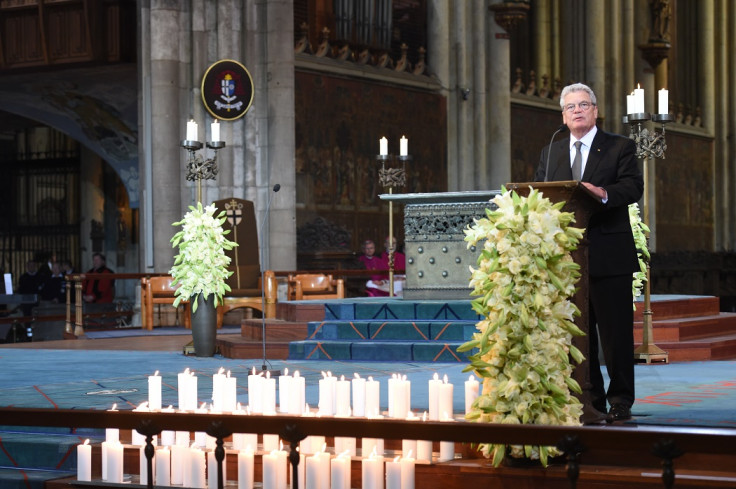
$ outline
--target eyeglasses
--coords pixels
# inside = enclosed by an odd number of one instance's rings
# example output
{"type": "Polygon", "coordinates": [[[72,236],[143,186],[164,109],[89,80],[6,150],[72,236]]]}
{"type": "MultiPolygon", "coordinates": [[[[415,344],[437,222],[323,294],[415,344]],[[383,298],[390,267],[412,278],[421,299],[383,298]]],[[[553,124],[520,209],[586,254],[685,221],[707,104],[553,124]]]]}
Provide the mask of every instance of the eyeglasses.
{"type": "Polygon", "coordinates": [[[564,111],[570,113],[574,112],[577,105],[578,108],[579,107],[582,112],[587,112],[591,107],[596,105],[590,102],[584,101],[577,104],[573,104],[573,103],[565,105],[564,107],[564,111]]]}

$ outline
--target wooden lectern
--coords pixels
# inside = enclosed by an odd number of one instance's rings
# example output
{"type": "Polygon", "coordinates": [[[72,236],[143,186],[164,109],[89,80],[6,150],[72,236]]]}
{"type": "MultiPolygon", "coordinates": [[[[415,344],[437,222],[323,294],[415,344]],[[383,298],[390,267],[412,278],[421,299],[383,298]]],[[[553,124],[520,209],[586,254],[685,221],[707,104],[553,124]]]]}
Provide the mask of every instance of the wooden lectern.
{"type": "MultiPolygon", "coordinates": [[[[592,384],[590,379],[588,330],[589,305],[588,246],[587,233],[581,241],[577,249],[572,252],[573,259],[580,267],[580,279],[577,285],[577,291],[573,299],[581,314],[574,322],[587,335],[583,337],[573,337],[572,343],[581,351],[585,358],[583,362],[574,368],[573,377],[582,388],[582,395],[578,396],[583,405],[583,413],[581,421],[585,424],[592,424],[604,421],[606,415],[593,407],[591,397],[592,384]]],[[[573,213],[575,218],[575,227],[586,228],[591,215],[602,203],[584,186],[577,181],[554,181],[547,182],[507,183],[505,189],[514,191],[521,196],[528,196],[531,187],[543,193],[543,196],[554,202],[566,201],[563,211],[573,213]]]]}

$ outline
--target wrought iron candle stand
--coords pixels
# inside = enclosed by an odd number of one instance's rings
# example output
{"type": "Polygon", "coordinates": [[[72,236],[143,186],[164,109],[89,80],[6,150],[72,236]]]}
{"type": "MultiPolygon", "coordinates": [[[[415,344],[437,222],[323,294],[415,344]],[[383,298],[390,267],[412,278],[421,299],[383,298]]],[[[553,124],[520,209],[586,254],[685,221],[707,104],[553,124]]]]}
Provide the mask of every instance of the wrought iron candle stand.
{"type": "MultiPolygon", "coordinates": [[[[648,163],[650,158],[657,158],[664,159],[667,148],[665,134],[665,125],[674,121],[674,117],[669,114],[634,113],[624,116],[623,123],[630,125],[630,137],[636,144],[636,156],[643,159],[644,191],[644,214],[643,223],[649,227],[649,202],[648,163]],[[650,120],[655,123],[661,123],[661,130],[649,131],[643,124],[650,120]]],[[[636,348],[634,354],[635,360],[648,363],[657,362],[668,363],[668,353],[654,344],[653,339],[653,334],[650,283],[650,264],[647,260],[646,269],[646,278],[644,289],[643,334],[642,344],[636,348]]],[[[649,233],[646,234],[647,244],[649,240],[649,233]]]]}
{"type": "MultiPolygon", "coordinates": [[[[402,155],[398,156],[385,154],[383,155],[377,155],[376,159],[381,162],[381,167],[379,170],[379,184],[388,189],[389,194],[393,194],[393,189],[399,187],[404,187],[406,184],[406,162],[411,160],[413,156],[407,155],[402,155]],[[401,167],[386,167],[386,164],[395,160],[401,161],[401,167]]],[[[388,252],[389,260],[389,296],[394,297],[394,258],[395,248],[393,245],[393,201],[389,199],[389,248],[388,252]]]]}
{"type": "Polygon", "coordinates": [[[186,177],[187,181],[197,181],[197,202],[202,202],[201,180],[214,180],[218,174],[217,161],[217,152],[226,146],[225,141],[214,141],[206,143],[206,147],[214,151],[213,157],[204,159],[202,155],[197,153],[204,146],[201,142],[194,140],[183,140],[180,145],[188,151],[187,164],[187,172],[186,177]]]}

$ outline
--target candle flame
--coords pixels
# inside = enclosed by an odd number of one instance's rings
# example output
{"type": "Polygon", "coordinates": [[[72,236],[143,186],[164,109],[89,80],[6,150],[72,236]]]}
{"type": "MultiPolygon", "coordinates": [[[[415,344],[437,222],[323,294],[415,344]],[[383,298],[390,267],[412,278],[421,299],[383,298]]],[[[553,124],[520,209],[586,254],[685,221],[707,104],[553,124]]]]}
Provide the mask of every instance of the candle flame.
{"type": "Polygon", "coordinates": [[[474,376],[471,374],[469,377],[469,381],[473,381],[474,380],[474,376]]]}
{"type": "Polygon", "coordinates": [[[641,84],[637,83],[637,89],[640,89],[640,85],[641,84]]]}
{"type": "Polygon", "coordinates": [[[111,407],[110,411],[116,411],[117,409],[117,403],[113,403],[112,407],[111,407]]]}
{"type": "Polygon", "coordinates": [[[267,371],[266,374],[266,378],[269,379],[270,379],[270,371],[267,371]]]}
{"type": "Polygon", "coordinates": [[[372,376],[369,376],[368,379],[369,382],[373,382],[374,381],[372,376]]]}
{"type": "Polygon", "coordinates": [[[224,367],[220,367],[218,371],[218,374],[223,374],[225,370],[224,367]]]}
{"type": "Polygon", "coordinates": [[[280,440],[280,450],[283,451],[284,443],[283,445],[283,440],[280,440]]]}
{"type": "Polygon", "coordinates": [[[284,376],[288,376],[288,368],[285,368],[284,371],[284,376]]]}
{"type": "Polygon", "coordinates": [[[256,375],[256,370],[254,366],[252,370],[252,375],[256,375]]]}
{"type": "Polygon", "coordinates": [[[300,374],[298,370],[296,372],[295,370],[293,377],[296,378],[300,377],[300,374]]]}
{"type": "Polygon", "coordinates": [[[428,420],[427,419],[428,412],[427,414],[426,410],[423,414],[422,419],[424,421],[428,420]]]}
{"type": "Polygon", "coordinates": [[[433,376],[433,380],[438,380],[439,378],[438,374],[436,371],[433,376]]]}
{"type": "Polygon", "coordinates": [[[341,375],[340,381],[343,382],[345,381],[345,376],[343,375],[341,375]]]}
{"type": "Polygon", "coordinates": [[[448,382],[448,377],[445,373],[443,380],[446,385],[448,382]]]}
{"type": "Polygon", "coordinates": [[[154,374],[154,376],[158,376],[159,372],[159,370],[156,370],[154,374]]]}
{"type": "Polygon", "coordinates": [[[228,379],[229,378],[231,377],[231,372],[232,371],[228,370],[226,375],[228,379]]]}
{"type": "Polygon", "coordinates": [[[85,445],[89,445],[90,441],[89,439],[86,439],[84,443],[82,444],[85,445]]]}
{"type": "Polygon", "coordinates": [[[402,456],[398,455],[394,458],[394,463],[398,463],[401,457],[402,456]]]}
{"type": "Polygon", "coordinates": [[[361,378],[359,374],[356,371],[354,374],[354,378],[356,379],[360,379],[361,378]]]}
{"type": "Polygon", "coordinates": [[[323,443],[321,450],[321,453],[325,453],[326,451],[326,443],[323,443]]]}
{"type": "Polygon", "coordinates": [[[189,374],[190,370],[188,367],[187,367],[183,373],[188,374],[189,374]]]}
{"type": "Polygon", "coordinates": [[[413,453],[413,449],[410,449],[407,454],[405,458],[412,458],[413,453]]]}

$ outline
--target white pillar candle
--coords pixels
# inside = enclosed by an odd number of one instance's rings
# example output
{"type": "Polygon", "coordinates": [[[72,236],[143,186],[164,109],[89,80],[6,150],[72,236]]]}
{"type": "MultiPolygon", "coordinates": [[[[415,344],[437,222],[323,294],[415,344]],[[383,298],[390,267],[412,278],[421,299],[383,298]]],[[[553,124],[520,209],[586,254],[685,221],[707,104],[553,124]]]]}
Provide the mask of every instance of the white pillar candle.
{"type": "Polygon", "coordinates": [[[350,489],[350,464],[351,460],[349,455],[341,454],[340,455],[332,459],[330,465],[330,471],[331,489],[350,489]]]}
{"type": "Polygon", "coordinates": [[[205,452],[196,446],[189,449],[189,467],[184,472],[184,480],[183,484],[185,487],[198,488],[206,488],[206,471],[205,452]]]}
{"type": "Polygon", "coordinates": [[[106,428],[106,437],[105,441],[109,443],[115,442],[119,441],[119,429],[115,428],[106,428]]]}
{"type": "Polygon", "coordinates": [[[254,448],[249,447],[238,452],[238,489],[253,489],[254,483],[254,448]]]}
{"type": "Polygon", "coordinates": [[[438,405],[439,411],[443,416],[447,413],[447,417],[452,418],[454,412],[453,408],[454,388],[453,384],[448,382],[448,377],[445,375],[442,383],[439,387],[438,405]]]}
{"type": "Polygon", "coordinates": [[[361,454],[363,457],[367,457],[375,452],[378,456],[383,456],[385,451],[384,448],[384,440],[375,438],[362,438],[361,443],[361,454]]]}
{"type": "Polygon", "coordinates": [[[244,450],[250,448],[256,450],[258,446],[258,435],[253,433],[246,434],[238,433],[233,433],[232,438],[233,449],[238,450],[244,450]]]}
{"type": "MultiPolygon", "coordinates": [[[[209,451],[211,452],[207,452],[207,473],[208,485],[209,489],[216,489],[218,488],[217,484],[218,476],[217,462],[214,451],[209,451]]],[[[226,460],[223,460],[222,466],[223,474],[223,484],[225,484],[227,480],[226,460]]]]}
{"type": "Polygon", "coordinates": [[[84,443],[77,446],[77,480],[82,481],[91,481],[91,445],[89,445],[89,439],[86,439],[84,443]]]}
{"type": "Polygon", "coordinates": [[[319,489],[330,489],[330,465],[331,455],[325,451],[323,446],[322,451],[316,453],[314,458],[317,458],[319,466],[319,489]]]}
{"type": "Polygon", "coordinates": [[[263,379],[262,375],[256,373],[254,366],[252,373],[248,377],[248,402],[250,409],[250,413],[259,414],[263,412],[262,395],[262,383],[263,379]]]}
{"type": "Polygon", "coordinates": [[[163,407],[161,406],[162,392],[162,377],[160,376],[158,370],[153,375],[148,377],[148,403],[149,409],[154,410],[159,410],[163,407]]]}
{"type": "Polygon", "coordinates": [[[320,489],[320,462],[319,457],[315,454],[306,458],[305,479],[305,489],[320,489]]]}
{"type": "Polygon", "coordinates": [[[437,422],[440,418],[439,413],[439,387],[442,383],[437,373],[435,372],[432,379],[428,380],[428,394],[429,406],[428,404],[429,419],[437,422]]]}
{"type": "Polygon", "coordinates": [[[440,449],[438,461],[442,462],[449,461],[454,459],[454,442],[448,441],[440,441],[440,449]]]}
{"type": "Polygon", "coordinates": [[[409,413],[411,398],[411,382],[407,379],[405,375],[400,378],[395,379],[393,391],[393,413],[392,417],[400,419],[405,419],[409,413]]]}
{"type": "Polygon", "coordinates": [[[626,95],[626,99],[627,103],[626,108],[627,106],[626,113],[628,114],[632,114],[635,106],[634,96],[633,92],[630,94],[626,95]]]}
{"type": "MultiPolygon", "coordinates": [[[[306,472],[306,460],[307,458],[305,454],[300,454],[300,459],[299,464],[297,468],[297,473],[298,487],[303,489],[305,488],[306,472]]],[[[293,488],[293,483],[292,486],[293,488]]]]}
{"type": "Polygon", "coordinates": [[[301,415],[304,413],[305,399],[305,378],[300,376],[299,372],[297,370],[291,380],[291,392],[289,396],[289,414],[294,415],[301,415]]]}
{"type": "Polygon", "coordinates": [[[373,454],[370,457],[362,459],[361,463],[362,475],[362,489],[383,489],[384,483],[383,457],[373,454]]]}
{"type": "Polygon", "coordinates": [[[279,376],[278,381],[278,395],[279,403],[278,401],[279,409],[279,413],[288,413],[290,408],[289,397],[290,392],[292,388],[292,383],[293,377],[288,375],[288,369],[284,369],[284,374],[279,376]]]}
{"type": "Polygon", "coordinates": [[[175,431],[175,445],[188,447],[190,444],[190,432],[186,431],[175,431]]]}
{"type": "Polygon", "coordinates": [[[395,403],[397,378],[397,374],[392,374],[391,378],[388,379],[387,384],[387,409],[389,417],[395,417],[394,408],[395,410],[395,403]]]}
{"type": "Polygon", "coordinates": [[[334,448],[335,453],[346,453],[351,456],[357,456],[357,442],[356,438],[352,437],[334,437],[334,448]]]}
{"type": "Polygon", "coordinates": [[[161,433],[161,446],[171,446],[175,444],[175,432],[170,430],[163,430],[161,433]]]}
{"type": "Polygon", "coordinates": [[[634,107],[635,113],[645,113],[645,106],[644,89],[640,88],[640,85],[637,85],[637,87],[634,91],[635,109],[634,107]]]}
{"type": "Polygon", "coordinates": [[[415,459],[410,456],[408,457],[403,457],[400,462],[401,464],[401,489],[415,489],[415,459]]]}
{"type": "Polygon", "coordinates": [[[211,141],[213,142],[217,142],[221,141],[220,134],[220,126],[219,122],[216,118],[211,124],[211,141]]]}
{"type": "Polygon", "coordinates": [[[366,406],[366,379],[361,378],[356,372],[351,382],[352,392],[352,412],[353,416],[362,417],[366,414],[365,408],[366,406]]]}
{"type": "Polygon", "coordinates": [[[189,452],[189,447],[187,446],[177,444],[171,447],[171,470],[170,481],[171,485],[183,485],[184,473],[185,468],[188,464],[189,452]]]}
{"type": "Polygon", "coordinates": [[[323,378],[319,380],[318,384],[319,388],[319,392],[318,411],[321,416],[330,416],[335,414],[334,407],[335,403],[334,396],[336,384],[336,378],[332,377],[331,372],[322,372],[323,378]]]}
{"type": "Polygon", "coordinates": [[[187,121],[186,132],[186,140],[191,141],[197,141],[198,128],[197,123],[193,120],[187,121]]]}
{"type": "Polygon", "coordinates": [[[273,452],[267,453],[262,456],[262,488],[277,489],[278,478],[277,471],[277,460],[276,449],[273,452]]]}
{"type": "Polygon", "coordinates": [[[341,376],[340,380],[336,381],[335,391],[336,405],[335,415],[337,416],[346,417],[351,415],[350,400],[350,389],[351,385],[350,381],[345,380],[344,376],[341,376]]]}
{"type": "Polygon", "coordinates": [[[277,484],[276,489],[287,489],[287,478],[288,456],[287,452],[283,449],[283,445],[281,445],[280,449],[276,451],[277,484]]]}
{"type": "Polygon", "coordinates": [[[112,442],[107,444],[107,481],[114,483],[123,483],[123,445],[119,442],[112,442]]]}
{"type": "Polygon", "coordinates": [[[469,413],[472,409],[472,405],[475,400],[479,394],[479,381],[471,374],[469,378],[465,383],[465,414],[469,413]]]}
{"type": "Polygon", "coordinates": [[[385,464],[386,484],[385,489],[401,489],[401,470],[400,457],[398,456],[391,460],[387,460],[385,464]]]}
{"type": "Polygon", "coordinates": [[[400,156],[407,156],[408,154],[408,139],[404,136],[403,135],[400,139],[400,156]]]}
{"type": "Polygon", "coordinates": [[[388,153],[388,142],[386,137],[382,137],[379,141],[379,155],[387,155],[388,153]]]}
{"type": "Polygon", "coordinates": [[[380,382],[375,380],[369,376],[365,386],[365,416],[375,416],[380,415],[380,382]]]}
{"type": "Polygon", "coordinates": [[[432,462],[432,441],[428,440],[417,440],[417,454],[416,459],[423,461],[432,462]]]}
{"type": "Polygon", "coordinates": [[[171,449],[164,447],[157,449],[155,453],[155,473],[154,475],[155,485],[160,486],[167,486],[171,485],[171,449]]]}
{"type": "Polygon", "coordinates": [[[669,114],[668,99],[668,90],[663,88],[658,91],[658,114],[669,114]]]}
{"type": "MultiPolygon", "coordinates": [[[[148,485],[148,462],[145,453],[145,446],[141,446],[139,449],[139,477],[141,485],[148,485]]],[[[153,477],[154,482],[156,480],[155,476],[156,472],[156,462],[155,457],[156,453],[154,453],[154,457],[151,461],[152,465],[153,477]]]]}
{"type": "Polygon", "coordinates": [[[405,457],[416,454],[418,449],[417,448],[417,440],[411,440],[407,439],[402,441],[402,456],[405,457]]]}
{"type": "Polygon", "coordinates": [[[226,376],[225,376],[223,367],[221,367],[217,373],[212,376],[212,407],[214,411],[221,412],[223,411],[224,403],[224,385],[226,376]]]}
{"type": "Polygon", "coordinates": [[[262,387],[262,413],[266,415],[271,415],[276,414],[276,379],[270,377],[270,372],[267,371],[266,378],[262,380],[261,389],[262,387]]]}
{"type": "Polygon", "coordinates": [[[273,434],[263,434],[263,451],[267,452],[271,452],[279,449],[279,435],[273,434]]]}

